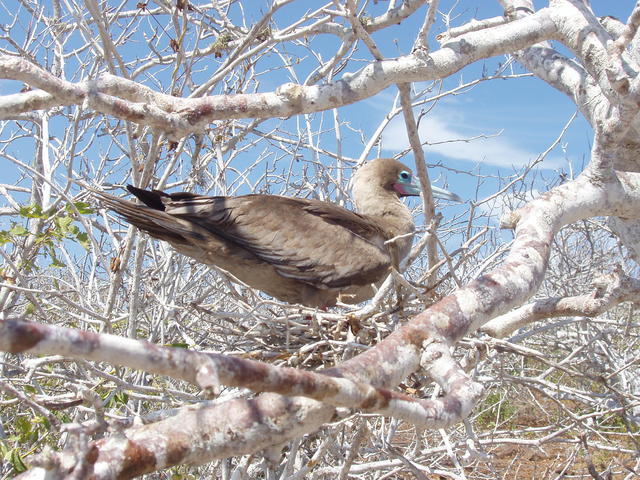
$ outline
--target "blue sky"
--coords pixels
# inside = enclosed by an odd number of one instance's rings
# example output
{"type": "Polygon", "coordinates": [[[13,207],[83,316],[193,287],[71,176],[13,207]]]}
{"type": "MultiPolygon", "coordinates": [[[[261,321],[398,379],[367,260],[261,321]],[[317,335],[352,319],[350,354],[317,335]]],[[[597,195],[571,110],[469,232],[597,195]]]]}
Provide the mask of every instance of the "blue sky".
{"type": "MultiPolygon", "coordinates": [[[[520,78],[512,80],[494,80],[482,83],[466,94],[443,100],[431,110],[421,126],[421,138],[429,143],[464,139],[485,135],[491,137],[467,142],[444,143],[425,147],[428,163],[441,162],[456,169],[479,170],[488,174],[499,173],[508,174],[530,162],[551,145],[567,122],[576,112],[576,106],[569,98],[536,78],[520,78]]],[[[539,166],[545,179],[553,178],[556,172],[577,174],[590,154],[592,130],[582,115],[577,115],[560,143],[539,166]]],[[[472,80],[481,68],[491,73],[498,62],[504,62],[505,58],[496,58],[474,64],[445,80],[444,84],[450,87],[472,80]]],[[[383,137],[386,152],[392,153],[407,146],[407,142],[402,119],[398,116],[387,129],[383,137]]],[[[612,15],[625,21],[635,2],[631,1],[592,1],[596,15],[612,15]]],[[[374,109],[385,111],[384,103],[390,103],[395,92],[390,89],[367,102],[374,109]]],[[[447,180],[454,190],[464,192],[469,190],[467,177],[448,173],[447,180]]],[[[477,18],[486,18],[493,9],[483,7],[477,18]]],[[[512,72],[518,74],[527,73],[521,66],[514,64],[512,72]]],[[[488,185],[484,193],[490,194],[492,186],[488,185]]],[[[452,2],[441,2],[441,8],[452,2]]],[[[547,2],[536,2],[538,8],[547,2]]],[[[496,7],[492,14],[500,14],[496,7]]],[[[471,7],[467,11],[470,16],[473,12],[471,7]]],[[[469,4],[478,2],[461,2],[469,4]]]]}
{"type": "MultiPolygon", "coordinates": [[[[482,83],[463,95],[447,97],[436,104],[421,121],[423,140],[438,144],[425,147],[429,164],[440,164],[459,170],[474,171],[489,175],[508,175],[523,167],[551,144],[577,108],[571,100],[535,78],[522,78],[511,80],[495,80],[482,83]],[[459,141],[478,136],[488,137],[471,141],[459,141]]],[[[540,190],[544,189],[544,180],[556,178],[559,172],[578,172],[589,153],[591,129],[583,118],[578,115],[559,145],[541,165],[540,190]]],[[[279,84],[289,81],[303,82],[316,64],[309,58],[311,48],[327,59],[335,50],[338,41],[326,34],[310,40],[311,47],[300,45],[288,47],[291,58],[299,57],[307,59],[295,68],[295,77],[282,70],[277,74],[260,76],[259,91],[274,90],[279,84]]],[[[355,129],[361,130],[365,137],[371,135],[390,108],[396,95],[396,87],[390,87],[374,97],[359,103],[339,109],[340,118],[355,129]]],[[[422,20],[424,8],[401,25],[391,27],[373,35],[382,52],[390,57],[409,53],[422,20]]],[[[452,27],[463,24],[472,18],[485,18],[502,14],[497,1],[442,0],[439,9],[445,13],[457,5],[451,20],[452,27]]],[[[432,179],[439,185],[446,181],[450,187],[468,199],[474,199],[475,180],[466,175],[435,167],[431,172],[432,179]]],[[[480,72],[493,73],[506,58],[500,57],[476,63],[444,80],[443,88],[451,88],[476,78],[480,72]]],[[[385,130],[380,153],[386,156],[393,155],[407,146],[402,117],[398,116],[385,130]]],[[[635,3],[629,0],[611,1],[599,0],[591,3],[597,15],[613,15],[625,20],[635,3]]],[[[286,25],[312,7],[307,2],[295,2],[277,14],[275,19],[278,24],[286,25]]],[[[343,130],[344,140],[342,148],[346,156],[358,158],[363,148],[360,133],[350,133],[348,128],[343,130]]],[[[370,57],[362,45],[354,57],[363,61],[351,63],[345,71],[358,70],[370,57]]],[[[331,127],[331,112],[313,115],[313,125],[331,127]]],[[[22,83],[0,81],[0,94],[12,93],[22,88],[22,83]]],[[[329,132],[320,137],[319,146],[329,149],[335,148],[335,134],[329,132]]],[[[377,4],[370,2],[369,13],[375,15],[383,12],[389,3],[379,0],[377,4]]],[[[264,7],[249,12],[244,1],[247,17],[258,19],[268,2],[255,2],[264,7]]],[[[485,182],[480,191],[480,198],[495,191],[496,182],[485,182]]],[[[73,58],[69,58],[67,78],[77,80],[78,73],[73,71],[73,58]]],[[[60,134],[67,126],[52,122],[52,132],[60,134]]],[[[285,122],[274,120],[269,125],[286,124],[303,121],[298,117],[285,122]]],[[[515,64],[507,73],[526,73],[521,67],[515,64]]],[[[139,38],[132,37],[132,42],[145,43],[147,39],[139,32],[139,38]]],[[[435,27],[432,36],[445,30],[440,21],[435,27]]],[[[257,151],[249,150],[246,155],[255,159],[257,151]]],[[[263,68],[266,72],[270,59],[266,58],[263,68]]],[[[211,73],[213,69],[201,72],[203,77],[211,73]]],[[[535,2],[539,8],[547,2],[535,2]]],[[[431,41],[432,49],[437,48],[437,43],[431,41]]],[[[136,2],[132,1],[129,8],[134,8],[136,2]]],[[[131,50],[123,54],[135,55],[131,50]]],[[[404,159],[411,164],[411,156],[404,159]]],[[[149,82],[154,89],[159,85],[149,82]]],[[[29,151],[26,144],[21,150],[29,151]]],[[[9,171],[3,167],[6,176],[9,171]]]]}
{"type": "MultiPolygon", "coordinates": [[[[484,81],[462,95],[449,96],[431,105],[420,123],[423,140],[431,143],[425,149],[431,179],[437,186],[445,186],[468,201],[480,202],[498,190],[510,176],[518,175],[525,165],[550,146],[577,108],[571,100],[536,78],[484,81]],[[479,135],[487,137],[464,142],[479,135]]],[[[351,172],[337,169],[338,163],[332,157],[318,154],[322,169],[312,162],[315,152],[296,144],[297,136],[306,136],[305,120],[310,122],[314,133],[313,143],[323,150],[337,151],[333,112],[320,112],[312,115],[268,120],[260,124],[259,131],[272,131],[289,139],[290,143],[259,139],[251,134],[236,146],[242,152],[234,159],[227,176],[231,194],[254,192],[316,197],[323,183],[333,195],[337,189],[327,178],[336,179],[341,172],[347,179],[351,172]],[[246,176],[236,173],[255,163],[255,159],[263,159],[246,176]],[[306,170],[307,182],[299,180],[306,170]]],[[[50,117],[51,156],[57,161],[54,180],[65,186],[70,162],[76,176],[107,184],[123,185],[132,182],[129,148],[139,149],[139,141],[131,146],[116,119],[89,115],[81,123],[75,158],[70,159],[68,144],[63,141],[70,130],[67,118],[54,113],[50,117]],[[96,178],[97,165],[105,163],[108,176],[96,178]]],[[[313,55],[318,54],[326,61],[335,51],[339,43],[330,35],[320,35],[264,56],[255,66],[258,76],[255,91],[272,91],[285,82],[303,82],[318,64],[313,55]],[[295,67],[288,71],[281,66],[286,59],[295,67]]],[[[592,132],[586,121],[579,114],[558,145],[530,176],[531,188],[530,197],[558,183],[561,175],[577,175],[589,155],[592,132]]],[[[358,159],[366,143],[392,107],[398,89],[394,85],[373,97],[338,109],[343,156],[358,159]]],[[[169,41],[175,34],[168,16],[159,16],[158,22],[165,22],[163,32],[150,18],[144,18],[119,52],[129,62],[148,54],[148,38],[153,37],[156,50],[171,54],[169,41]]],[[[410,53],[425,11],[424,7],[407,21],[374,34],[375,41],[386,56],[393,57],[410,53]]],[[[38,129],[24,122],[18,127],[11,123],[0,135],[0,142],[9,154],[28,164],[33,161],[38,129]]],[[[184,153],[177,159],[163,145],[154,182],[171,166],[168,190],[184,190],[183,182],[191,177],[194,139],[188,138],[184,153]]],[[[451,26],[459,26],[474,18],[482,19],[502,14],[496,0],[441,0],[440,11],[447,12],[455,3],[458,16],[452,16],[451,26]]],[[[395,155],[408,146],[402,118],[400,114],[386,127],[379,149],[374,149],[366,159],[395,155]]],[[[469,205],[443,204],[440,208],[454,233],[441,239],[448,245],[459,245],[461,237],[475,232],[467,229],[469,205]]],[[[483,73],[492,74],[507,60],[505,56],[475,63],[443,80],[441,90],[447,90],[475,79],[483,73]]],[[[505,207],[516,207],[510,194],[483,204],[475,211],[473,228],[480,228],[487,224],[495,229],[505,207]]],[[[65,79],[76,82],[85,80],[90,73],[78,67],[78,60],[95,66],[98,73],[107,70],[90,49],[82,49],[66,58],[65,79]]],[[[135,79],[168,94],[173,65],[161,65],[135,79]]],[[[0,182],[30,188],[32,179],[0,154],[0,182]]],[[[635,4],[631,0],[609,1],[599,0],[592,3],[597,15],[609,14],[625,20],[635,4]]],[[[279,12],[275,19],[278,26],[287,26],[318,4],[298,1],[279,12]]],[[[223,57],[203,59],[193,81],[200,82],[210,77],[224,61],[223,57]]],[[[372,58],[361,44],[350,63],[338,76],[361,68],[372,58]]],[[[26,13],[12,33],[19,44],[20,26],[24,27],[22,36],[30,35],[33,25],[26,13]]],[[[22,82],[0,80],[0,95],[18,92],[23,86],[22,82]]],[[[198,193],[221,194],[220,190],[210,182],[187,186],[198,193]]],[[[389,3],[384,0],[369,3],[371,16],[382,13],[389,3]]],[[[33,53],[42,67],[50,68],[51,54],[33,53]]],[[[75,33],[66,50],[84,45],[85,39],[75,33]]],[[[259,8],[247,13],[247,24],[262,17],[259,8]]],[[[46,30],[41,27],[39,44],[53,44],[46,30]]],[[[29,194],[13,193],[14,199],[21,204],[29,202],[29,194]]],[[[413,85],[417,91],[432,87],[435,94],[439,85],[425,83],[413,85]]],[[[16,217],[1,216],[0,230],[5,229],[16,217]]],[[[515,64],[504,73],[525,74],[524,68],[515,64]]],[[[243,5],[270,5],[266,0],[244,0],[243,5]]],[[[431,33],[433,37],[445,29],[440,21],[431,33]]],[[[413,167],[413,156],[409,152],[402,160],[413,167]]],[[[213,94],[225,93],[223,83],[215,87],[213,94]]],[[[209,172],[215,177],[216,161],[208,165],[209,172]]],[[[511,239],[511,231],[499,233],[505,241],[511,239]]],[[[0,46],[12,51],[13,47],[0,39],[0,46]]],[[[130,0],[126,8],[135,9],[137,0],[130,0]]],[[[216,146],[205,142],[204,148],[212,152],[216,146]]],[[[9,206],[4,197],[0,195],[0,207],[9,206]]],[[[419,205],[419,199],[409,199],[409,206],[419,205]]],[[[70,193],[77,193],[82,189],[74,184],[70,193]]],[[[0,1],[0,11],[11,6],[0,1]]],[[[215,35],[208,35],[206,42],[215,41],[215,35]]],[[[431,47],[435,50],[438,46],[432,37],[431,47]]],[[[191,93],[187,85],[181,95],[191,93]]],[[[126,195],[125,190],[115,189],[116,193],[126,195]]],[[[425,223],[417,217],[419,228],[425,223]]],[[[74,21],[67,13],[66,22],[74,21]]]]}
{"type": "MultiPolygon", "coordinates": [[[[535,77],[506,80],[495,80],[482,83],[463,95],[447,98],[439,102],[423,120],[420,129],[423,141],[441,144],[424,147],[429,163],[442,163],[456,169],[480,171],[486,174],[510,174],[532,161],[555,141],[561,130],[576,112],[576,105],[568,98],[535,77]],[[485,139],[451,142],[485,135],[485,139]]],[[[539,166],[545,179],[553,179],[559,173],[577,175],[588,157],[591,144],[591,128],[582,116],[577,115],[560,143],[539,166]]],[[[396,94],[396,87],[392,87],[357,105],[344,107],[341,111],[354,127],[370,134],[390,109],[396,94]]],[[[383,54],[390,56],[406,54],[411,50],[413,40],[422,20],[422,15],[418,14],[399,25],[372,35],[383,54]]],[[[440,2],[440,10],[445,13],[455,4],[458,15],[452,18],[452,26],[464,24],[471,18],[480,19],[502,14],[497,1],[450,1],[440,2]]],[[[475,63],[444,80],[445,89],[476,79],[480,71],[493,73],[506,57],[500,57],[475,63]]],[[[383,136],[382,154],[392,155],[408,146],[402,116],[397,116],[387,128],[383,136]]],[[[598,0],[591,2],[596,15],[612,15],[625,21],[635,2],[598,0]]],[[[455,191],[470,192],[469,177],[449,173],[445,174],[449,183],[455,191]]],[[[515,62],[505,73],[523,74],[527,72],[515,62]]],[[[496,184],[487,183],[480,193],[491,194],[496,184]]],[[[356,157],[361,146],[357,144],[348,153],[356,157]]],[[[358,57],[370,58],[364,48],[359,48],[358,57]]],[[[325,40],[323,47],[330,51],[336,47],[325,40]]],[[[443,30],[441,22],[433,30],[433,36],[443,30]]],[[[438,179],[444,172],[432,171],[432,178],[438,179]]],[[[381,11],[386,7],[386,2],[380,1],[377,8],[381,11]]],[[[543,7],[547,2],[538,1],[536,7],[543,7]]],[[[437,42],[431,41],[432,50],[438,47],[437,42]]]]}

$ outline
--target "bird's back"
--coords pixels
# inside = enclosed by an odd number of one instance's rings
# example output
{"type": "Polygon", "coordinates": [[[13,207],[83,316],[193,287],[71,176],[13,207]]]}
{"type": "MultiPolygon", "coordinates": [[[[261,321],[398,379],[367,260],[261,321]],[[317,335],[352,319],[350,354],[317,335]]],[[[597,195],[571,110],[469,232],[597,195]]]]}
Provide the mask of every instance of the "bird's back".
{"type": "Polygon", "coordinates": [[[327,202],[270,195],[249,195],[233,197],[210,197],[185,193],[167,194],[162,192],[141,190],[131,187],[130,191],[146,204],[140,205],[106,194],[100,194],[105,203],[133,224],[157,238],[167,241],[179,251],[204,263],[220,267],[247,284],[284,301],[322,307],[333,305],[341,290],[355,286],[364,286],[378,281],[385,276],[391,265],[391,258],[385,245],[386,233],[368,218],[327,202]]]}

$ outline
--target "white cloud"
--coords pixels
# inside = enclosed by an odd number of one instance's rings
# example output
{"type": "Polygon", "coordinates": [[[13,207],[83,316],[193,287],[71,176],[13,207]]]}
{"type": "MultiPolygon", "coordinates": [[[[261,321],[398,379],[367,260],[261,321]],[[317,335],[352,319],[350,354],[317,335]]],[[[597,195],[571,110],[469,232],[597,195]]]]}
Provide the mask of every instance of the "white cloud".
{"type": "MultiPolygon", "coordinates": [[[[459,114],[446,115],[430,113],[428,117],[422,119],[419,129],[420,139],[430,143],[424,147],[427,153],[431,152],[450,158],[468,161],[474,163],[481,163],[504,167],[519,167],[528,164],[538,156],[538,152],[529,151],[520,147],[503,134],[495,136],[499,132],[463,125],[459,114]],[[486,134],[487,138],[473,138],[486,134]]],[[[382,134],[384,150],[396,152],[408,148],[409,144],[404,124],[400,118],[395,118],[382,134]]],[[[541,165],[545,168],[554,168],[566,163],[561,160],[547,157],[541,165]]]]}

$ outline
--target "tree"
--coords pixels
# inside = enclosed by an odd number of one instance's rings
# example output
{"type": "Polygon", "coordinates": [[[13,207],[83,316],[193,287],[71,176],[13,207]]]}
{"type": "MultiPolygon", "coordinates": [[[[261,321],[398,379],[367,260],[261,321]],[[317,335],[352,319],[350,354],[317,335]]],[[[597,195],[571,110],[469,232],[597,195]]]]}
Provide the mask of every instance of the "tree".
{"type": "Polygon", "coordinates": [[[478,478],[492,470],[504,475],[523,450],[500,451],[506,445],[548,447],[552,441],[564,441],[557,464],[547,458],[544,468],[581,469],[598,479],[613,473],[638,474],[638,326],[632,305],[638,298],[637,259],[639,59],[637,45],[640,5],[634,6],[626,23],[611,17],[596,18],[587,0],[552,0],[537,12],[530,0],[502,0],[503,13],[490,18],[488,2],[477,2],[479,20],[458,19],[457,1],[330,2],[314,10],[305,2],[267,1],[258,15],[247,2],[179,2],[52,4],[22,1],[7,16],[1,41],[0,78],[24,83],[21,91],[0,96],[1,152],[11,179],[1,186],[7,223],[3,231],[0,348],[3,352],[3,452],[14,470],[29,478],[127,478],[167,468],[187,479],[196,464],[222,478],[403,475],[478,478]],[[123,224],[93,203],[87,186],[113,191],[124,184],[224,194],[267,192],[346,202],[347,177],[352,167],[381,151],[385,126],[401,114],[424,193],[415,213],[422,226],[404,276],[392,275],[369,304],[322,312],[281,304],[186,259],[123,224]],[[533,198],[527,193],[538,186],[535,165],[562,142],[564,131],[551,140],[549,149],[515,174],[494,179],[475,172],[477,185],[490,181],[497,192],[443,218],[434,210],[420,130],[435,103],[489,81],[522,81],[514,60],[540,80],[569,97],[593,129],[591,152],[582,172],[549,179],[546,192],[533,198]],[[374,119],[379,128],[358,127],[356,105],[386,90],[398,93],[392,109],[374,119]],[[498,208],[521,205],[503,217],[502,227],[514,230],[512,242],[497,233],[488,219],[491,201],[498,208]],[[486,67],[472,81],[450,87],[445,79],[483,59],[486,67]],[[397,46],[386,32],[402,24],[397,46]]]}

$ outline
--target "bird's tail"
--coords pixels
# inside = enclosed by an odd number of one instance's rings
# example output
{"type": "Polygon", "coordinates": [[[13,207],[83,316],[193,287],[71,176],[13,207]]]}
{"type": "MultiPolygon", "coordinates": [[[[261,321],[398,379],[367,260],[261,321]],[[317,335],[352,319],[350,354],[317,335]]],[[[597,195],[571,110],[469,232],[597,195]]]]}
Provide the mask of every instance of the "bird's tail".
{"type": "Polygon", "coordinates": [[[97,190],[92,190],[93,194],[100,199],[101,203],[121,216],[127,221],[156,238],[173,243],[186,243],[185,236],[193,237],[195,233],[189,223],[164,212],[164,206],[162,202],[162,196],[170,197],[163,192],[142,190],[128,185],[128,190],[141,200],[145,205],[138,204],[97,190]]]}

